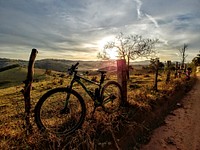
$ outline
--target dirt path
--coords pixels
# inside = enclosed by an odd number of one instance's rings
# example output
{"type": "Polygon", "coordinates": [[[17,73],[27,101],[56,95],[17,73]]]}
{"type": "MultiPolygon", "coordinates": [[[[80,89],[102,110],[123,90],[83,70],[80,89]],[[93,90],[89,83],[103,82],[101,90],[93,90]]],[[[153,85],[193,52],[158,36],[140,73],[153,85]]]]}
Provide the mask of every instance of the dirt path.
{"type": "Polygon", "coordinates": [[[150,141],[147,145],[142,146],[141,150],[200,150],[200,72],[197,76],[198,79],[195,85],[192,90],[188,93],[180,103],[180,108],[177,109],[172,112],[166,117],[165,122],[166,124],[160,127],[155,130],[154,131],[150,141]]]}

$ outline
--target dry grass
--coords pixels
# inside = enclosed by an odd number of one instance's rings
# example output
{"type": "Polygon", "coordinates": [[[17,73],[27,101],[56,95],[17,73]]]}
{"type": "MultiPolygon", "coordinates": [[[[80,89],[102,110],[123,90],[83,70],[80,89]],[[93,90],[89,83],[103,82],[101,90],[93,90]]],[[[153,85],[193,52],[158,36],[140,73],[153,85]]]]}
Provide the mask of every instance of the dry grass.
{"type": "MultiPolygon", "coordinates": [[[[23,88],[23,84],[7,88],[0,89],[0,149],[73,149],[105,149],[109,147],[119,148],[118,144],[123,138],[123,134],[124,128],[132,130],[139,124],[130,118],[135,115],[136,109],[126,108],[122,108],[119,112],[109,115],[102,111],[101,108],[97,109],[93,117],[89,114],[92,110],[93,102],[79,86],[74,87],[83,97],[86,103],[87,111],[87,115],[84,123],[81,129],[77,130],[73,135],[66,137],[59,137],[49,134],[40,134],[34,122],[33,110],[38,100],[44,93],[50,89],[66,85],[69,83],[69,78],[62,78],[54,72],[54,74],[38,82],[34,82],[31,94],[32,111],[31,122],[33,126],[33,134],[25,138],[24,127],[24,101],[22,93],[19,91],[23,88]]],[[[173,80],[168,84],[165,83],[165,74],[159,75],[158,92],[152,90],[154,74],[146,75],[148,74],[131,75],[131,77],[128,86],[128,101],[131,107],[147,111],[151,111],[152,107],[157,101],[160,98],[165,95],[169,95],[176,91],[178,86],[180,86],[186,82],[183,78],[173,80]]],[[[109,75],[107,79],[116,79],[117,76],[109,75]]],[[[92,85],[88,88],[94,88],[92,85]]],[[[92,76],[87,77],[92,79],[92,76]]]]}

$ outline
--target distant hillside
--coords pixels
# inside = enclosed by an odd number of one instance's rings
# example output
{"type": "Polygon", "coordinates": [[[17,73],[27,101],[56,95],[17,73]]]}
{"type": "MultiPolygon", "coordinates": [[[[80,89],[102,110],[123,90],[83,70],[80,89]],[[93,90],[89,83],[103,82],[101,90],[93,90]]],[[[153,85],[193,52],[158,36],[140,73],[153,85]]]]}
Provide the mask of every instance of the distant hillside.
{"type": "MultiPolygon", "coordinates": [[[[58,71],[62,72],[66,72],[69,67],[77,62],[77,61],[74,61],[70,60],[48,59],[44,59],[40,60],[36,60],[35,64],[35,68],[45,69],[58,71]]],[[[116,62],[114,61],[78,61],[79,63],[79,70],[91,70],[100,69],[105,68],[103,69],[110,67],[116,67],[116,62]]],[[[28,64],[28,61],[20,60],[8,59],[4,58],[0,58],[0,69],[5,67],[18,64],[21,66],[25,66],[25,68],[28,64]]],[[[132,65],[145,65],[149,63],[149,61],[141,61],[139,62],[134,62],[130,64],[132,65]]]]}
{"type": "MultiPolygon", "coordinates": [[[[27,72],[28,61],[21,60],[17,60],[2,58],[0,58],[0,88],[3,88],[20,84],[21,82],[25,80],[27,72]]],[[[35,73],[34,78],[40,80],[46,78],[44,74],[45,70],[52,70],[62,72],[67,72],[67,69],[71,67],[71,65],[75,64],[77,61],[66,60],[50,59],[43,59],[41,60],[36,60],[35,65],[35,73]]],[[[79,71],[92,71],[92,72],[99,69],[100,70],[105,70],[113,73],[117,70],[116,65],[116,61],[79,61],[79,71]]],[[[134,65],[133,69],[139,69],[143,66],[139,65],[135,65],[138,63],[131,63],[131,65],[134,65]]]]}
{"type": "Polygon", "coordinates": [[[20,65],[18,64],[12,64],[14,65],[5,66],[7,67],[0,68],[0,72],[1,72],[11,69],[18,67],[20,67],[20,65]]]}
{"type": "Polygon", "coordinates": [[[6,58],[0,58],[0,68],[3,68],[9,66],[18,64],[18,65],[22,66],[27,65],[28,62],[23,60],[8,59],[6,58]]]}
{"type": "MultiPolygon", "coordinates": [[[[40,60],[37,60],[35,63],[35,68],[47,69],[52,70],[64,72],[68,71],[66,70],[72,66],[70,65],[74,65],[77,61],[65,60],[53,59],[44,59],[40,60]]],[[[79,62],[79,66],[78,66],[80,70],[92,70],[97,69],[108,66],[109,65],[116,65],[109,62],[95,61],[78,61],[79,62]]]]}
{"type": "Polygon", "coordinates": [[[143,61],[136,61],[129,63],[132,65],[149,65],[150,64],[150,60],[145,60],[143,61]]]}
{"type": "MultiPolygon", "coordinates": [[[[27,68],[21,67],[17,67],[13,68],[0,72],[0,89],[2,88],[11,87],[9,86],[14,86],[24,83],[22,82],[26,79],[27,73],[27,68]]],[[[34,74],[34,79],[38,80],[42,80],[46,78],[45,73],[44,75],[45,71],[46,70],[39,69],[35,69],[34,74]]]]}
{"type": "MultiPolygon", "coordinates": [[[[43,59],[41,60],[36,60],[35,63],[35,68],[46,69],[53,70],[57,71],[66,72],[69,67],[77,62],[77,61],[66,60],[52,59],[43,59]]],[[[82,70],[92,70],[102,68],[109,66],[116,66],[116,63],[112,61],[78,61],[79,63],[79,69],[82,70]]],[[[21,66],[28,66],[28,61],[20,60],[8,59],[4,58],[0,58],[0,68],[2,68],[13,65],[19,64],[21,66]]]]}

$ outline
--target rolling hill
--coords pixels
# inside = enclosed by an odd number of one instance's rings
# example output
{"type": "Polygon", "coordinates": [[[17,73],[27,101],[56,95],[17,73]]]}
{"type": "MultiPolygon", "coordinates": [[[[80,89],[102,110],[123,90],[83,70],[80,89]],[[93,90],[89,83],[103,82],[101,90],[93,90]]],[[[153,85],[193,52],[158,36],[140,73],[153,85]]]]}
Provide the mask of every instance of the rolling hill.
{"type": "MultiPolygon", "coordinates": [[[[62,72],[66,72],[69,67],[77,62],[77,61],[67,60],[51,59],[43,59],[41,60],[36,60],[35,63],[35,68],[45,69],[58,71],[62,72]]],[[[116,63],[112,61],[78,61],[80,63],[79,65],[79,69],[82,70],[92,70],[102,68],[109,66],[116,66],[116,63]]],[[[28,65],[28,61],[20,60],[16,60],[4,58],[0,58],[0,69],[2,68],[16,64],[20,64],[18,65],[25,67],[28,65]]]]}
{"type": "MultiPolygon", "coordinates": [[[[3,88],[11,86],[15,86],[22,83],[26,78],[27,71],[28,61],[22,60],[9,59],[5,58],[0,58],[0,88],[3,88]]],[[[45,71],[48,70],[56,71],[61,72],[67,72],[67,69],[71,67],[71,65],[75,64],[77,61],[68,60],[50,59],[44,59],[40,60],[36,60],[35,63],[35,72],[34,79],[38,79],[45,78],[44,76],[45,71]]],[[[78,61],[79,63],[78,69],[81,71],[86,71],[99,70],[97,69],[103,70],[112,71],[110,72],[116,71],[116,61],[78,61]]],[[[134,69],[135,67],[136,69],[139,63],[140,62],[132,63],[131,64],[131,65],[135,65],[134,69]]],[[[147,60],[146,62],[143,63],[147,63],[147,60]]],[[[142,63],[141,61],[140,64],[142,63]]]]}
{"type": "MultiPolygon", "coordinates": [[[[27,72],[27,68],[21,67],[18,67],[14,68],[0,72],[0,89],[2,88],[6,88],[11,86],[15,86],[23,83],[23,82],[26,78],[27,72]]],[[[37,80],[41,80],[46,78],[45,71],[46,70],[40,69],[35,69],[34,72],[34,79],[37,80]]]]}
{"type": "MultiPolygon", "coordinates": [[[[0,88],[6,88],[11,86],[15,86],[24,83],[22,82],[26,79],[27,71],[28,61],[20,60],[7,59],[5,58],[0,58],[0,88]]],[[[44,59],[42,60],[36,60],[34,70],[34,79],[37,80],[41,80],[46,78],[45,72],[48,70],[56,71],[61,72],[67,72],[67,69],[77,62],[77,61],[64,60],[50,59],[44,59]]],[[[100,68],[105,68],[103,69],[108,70],[111,68],[115,68],[116,64],[114,62],[90,61],[79,61],[79,70],[83,71],[96,70],[100,68]]]]}

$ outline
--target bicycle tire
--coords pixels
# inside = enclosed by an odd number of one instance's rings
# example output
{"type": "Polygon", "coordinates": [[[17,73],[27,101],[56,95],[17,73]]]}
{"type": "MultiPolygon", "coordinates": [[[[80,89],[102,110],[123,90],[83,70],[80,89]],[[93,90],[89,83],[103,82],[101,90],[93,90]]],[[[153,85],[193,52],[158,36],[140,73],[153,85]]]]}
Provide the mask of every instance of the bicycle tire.
{"type": "Polygon", "coordinates": [[[43,132],[45,131],[58,135],[63,135],[67,136],[67,135],[71,134],[81,127],[84,121],[84,119],[86,115],[86,107],[83,99],[77,92],[72,89],[64,88],[56,88],[49,91],[42,96],[39,100],[35,107],[35,121],[39,130],[43,132]],[[69,113],[61,114],[60,112],[62,108],[63,110],[65,100],[68,93],[70,93],[70,98],[68,102],[69,113]]]}
{"type": "Polygon", "coordinates": [[[104,86],[103,86],[101,94],[102,103],[102,107],[105,112],[110,113],[116,112],[120,108],[122,101],[122,91],[121,87],[118,82],[112,81],[107,82],[104,86]]]}

